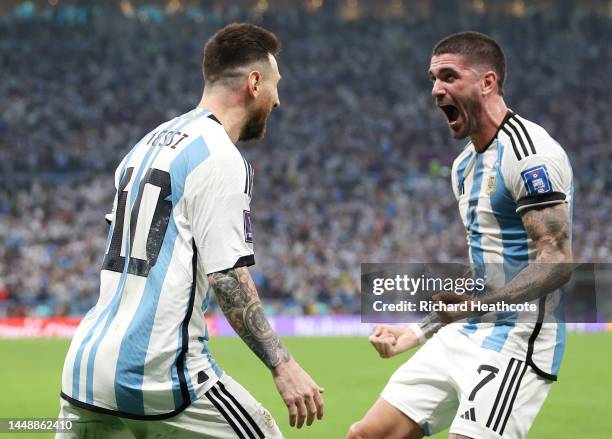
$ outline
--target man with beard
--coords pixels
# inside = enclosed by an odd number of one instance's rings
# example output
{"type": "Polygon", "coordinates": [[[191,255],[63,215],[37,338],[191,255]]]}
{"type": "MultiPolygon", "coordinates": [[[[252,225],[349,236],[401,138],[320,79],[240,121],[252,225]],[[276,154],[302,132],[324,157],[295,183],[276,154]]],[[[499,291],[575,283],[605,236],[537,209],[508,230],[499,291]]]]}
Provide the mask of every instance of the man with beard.
{"type": "Polygon", "coordinates": [[[218,31],[205,45],[203,65],[205,85],[201,101],[194,110],[161,124],[141,139],[120,163],[115,176],[116,195],[112,213],[106,216],[111,225],[101,272],[100,297],[95,307],[87,314],[77,329],[65,361],[62,382],[60,418],[71,418],[75,430],[67,437],[151,437],[278,438],[283,437],[268,411],[215,363],[207,347],[209,336],[203,314],[208,305],[212,289],[230,325],[272,373],[275,384],[289,411],[290,425],[300,428],[323,416],[322,390],[292,357],[268,323],[248,268],[254,261],[250,205],[253,183],[253,171],[233,143],[263,138],[268,116],[279,103],[277,88],[280,77],[275,56],[281,44],[273,33],[251,24],[232,24],[218,31]]]}
{"type": "Polygon", "coordinates": [[[464,32],[446,37],[434,47],[429,72],[433,84],[432,95],[445,116],[452,135],[458,139],[469,137],[470,141],[454,163],[452,170],[452,186],[467,233],[472,272],[486,280],[485,294],[477,296],[444,293],[433,297],[437,303],[463,303],[469,305],[530,302],[538,305],[535,313],[500,312],[488,314],[442,311],[428,315],[421,323],[406,327],[382,325],[375,328],[369,339],[382,358],[388,358],[427,342],[413,357],[395,372],[379,398],[362,420],[351,427],[348,438],[419,438],[450,428],[450,438],[525,438],[559,371],[565,340],[560,288],[571,275],[570,227],[573,186],[570,163],[562,147],[542,128],[507,109],[503,96],[506,65],[503,51],[493,39],[477,32],[464,32]],[[456,322],[467,317],[467,322],[456,322]]]}

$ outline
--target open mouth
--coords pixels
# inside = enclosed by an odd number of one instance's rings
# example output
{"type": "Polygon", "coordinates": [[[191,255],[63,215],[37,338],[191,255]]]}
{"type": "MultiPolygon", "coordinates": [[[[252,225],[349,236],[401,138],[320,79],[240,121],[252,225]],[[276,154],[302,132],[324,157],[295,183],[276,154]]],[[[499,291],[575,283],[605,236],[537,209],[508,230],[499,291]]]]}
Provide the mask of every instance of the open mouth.
{"type": "Polygon", "coordinates": [[[449,123],[449,124],[453,125],[458,119],[460,114],[458,108],[453,105],[447,104],[448,105],[444,105],[440,106],[440,107],[445,114],[449,123]]]}

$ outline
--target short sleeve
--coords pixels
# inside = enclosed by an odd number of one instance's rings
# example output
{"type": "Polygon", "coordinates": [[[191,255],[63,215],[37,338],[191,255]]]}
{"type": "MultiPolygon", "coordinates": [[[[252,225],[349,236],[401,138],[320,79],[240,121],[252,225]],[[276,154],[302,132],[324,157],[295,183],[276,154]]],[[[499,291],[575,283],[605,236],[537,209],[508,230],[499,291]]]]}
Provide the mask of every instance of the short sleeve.
{"type": "Polygon", "coordinates": [[[252,185],[252,175],[249,168],[239,154],[222,153],[211,157],[194,170],[194,175],[190,176],[185,192],[188,216],[197,250],[203,263],[206,274],[242,266],[254,265],[253,240],[250,206],[250,189],[252,185]]]}
{"type": "Polygon", "coordinates": [[[564,203],[570,200],[572,172],[567,156],[561,147],[556,144],[554,146],[546,145],[536,145],[537,153],[518,160],[512,155],[507,155],[508,161],[504,166],[504,177],[517,206],[516,212],[527,211],[529,208],[564,203]]]}

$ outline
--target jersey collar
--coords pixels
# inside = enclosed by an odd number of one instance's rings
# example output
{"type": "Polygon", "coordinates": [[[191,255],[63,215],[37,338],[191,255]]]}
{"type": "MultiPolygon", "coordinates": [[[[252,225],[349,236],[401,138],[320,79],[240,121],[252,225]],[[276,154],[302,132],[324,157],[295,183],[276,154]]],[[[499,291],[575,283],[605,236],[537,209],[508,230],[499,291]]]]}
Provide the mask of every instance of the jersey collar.
{"type": "Polygon", "coordinates": [[[207,117],[216,122],[220,125],[222,126],[222,124],[219,120],[214,114],[210,113],[207,117]]]}
{"type": "Polygon", "coordinates": [[[515,115],[515,114],[512,110],[508,109],[506,114],[500,125],[498,127],[493,137],[492,138],[482,150],[483,151],[478,151],[474,144],[474,150],[475,150],[477,154],[484,153],[497,138],[499,133],[502,128],[513,115],[515,115]]]}

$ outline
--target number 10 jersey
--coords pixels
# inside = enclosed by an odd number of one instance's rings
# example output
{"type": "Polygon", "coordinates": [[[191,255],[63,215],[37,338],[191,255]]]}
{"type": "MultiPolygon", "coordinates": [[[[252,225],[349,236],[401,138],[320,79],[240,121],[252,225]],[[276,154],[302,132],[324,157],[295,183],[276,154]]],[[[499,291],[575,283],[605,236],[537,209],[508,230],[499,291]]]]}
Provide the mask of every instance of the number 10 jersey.
{"type": "Polygon", "coordinates": [[[162,419],[174,416],[207,391],[223,375],[207,348],[209,334],[203,315],[208,305],[210,291],[207,274],[235,267],[254,264],[250,207],[253,174],[251,166],[244,160],[217,119],[208,110],[196,109],[161,125],[138,142],[122,161],[115,174],[116,194],[112,213],[106,216],[110,226],[102,268],[99,300],[83,319],[74,336],[64,364],[61,396],[77,406],[135,419],[162,419]]]}

